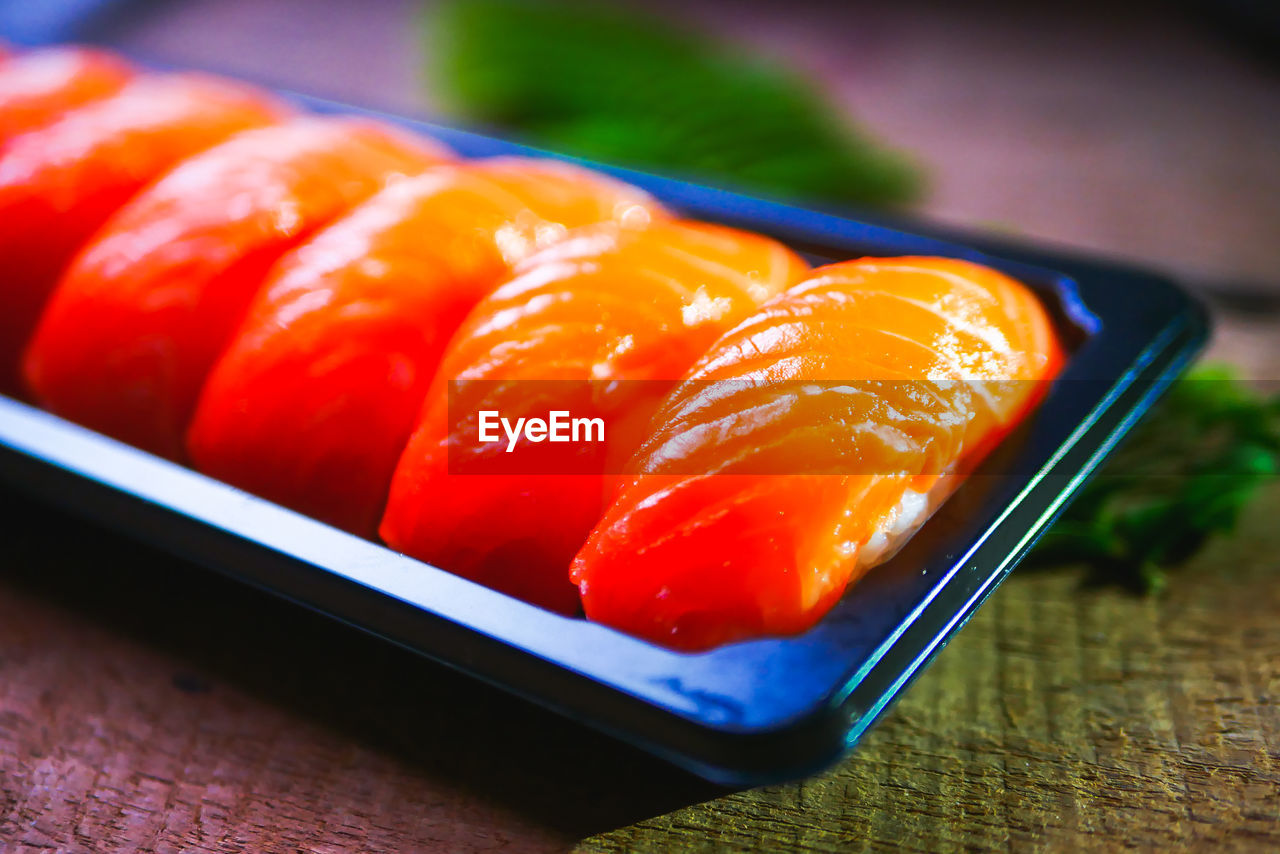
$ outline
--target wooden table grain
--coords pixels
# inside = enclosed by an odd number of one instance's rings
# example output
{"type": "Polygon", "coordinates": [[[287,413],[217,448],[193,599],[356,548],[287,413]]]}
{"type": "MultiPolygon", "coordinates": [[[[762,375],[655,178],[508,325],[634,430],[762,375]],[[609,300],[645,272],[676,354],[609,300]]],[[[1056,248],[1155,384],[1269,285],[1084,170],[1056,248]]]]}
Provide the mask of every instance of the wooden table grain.
{"type": "Polygon", "coordinates": [[[1280,488],[1253,507],[1238,536],[1220,541],[1186,567],[1161,599],[1082,588],[1076,569],[1015,573],[857,750],[827,772],[800,782],[746,791],[718,790],[623,746],[356,632],[10,495],[0,581],[0,842],[6,851],[558,851],[700,850],[759,847],[807,851],[1020,849],[1087,850],[1132,845],[1156,851],[1197,844],[1208,850],[1269,850],[1280,846],[1280,619],[1280,488]]]}
{"type": "MultiPolygon", "coordinates": [[[[653,851],[738,849],[959,851],[974,850],[1280,850],[1280,492],[1277,487],[1254,506],[1238,530],[1179,570],[1165,597],[1082,587],[1080,568],[1015,572],[857,749],[829,771],[803,781],[742,792],[711,787],[638,752],[388,645],[4,491],[0,501],[0,852],[167,852],[653,851]]],[[[948,17],[947,4],[930,4],[908,22],[884,10],[850,14],[854,51],[841,33],[751,4],[755,12],[725,18],[736,31],[804,59],[864,118],[935,165],[937,194],[929,210],[946,218],[1014,222],[1028,232],[1145,258],[1207,277],[1273,280],[1278,264],[1275,143],[1277,99],[1254,67],[1172,19],[1123,18],[1116,44],[1092,41],[1083,66],[1074,57],[1081,30],[1073,23],[1039,46],[1020,39],[1014,17],[989,30],[948,17]],[[1157,46],[1149,65],[1124,58],[1145,44],[1157,46]],[[1124,87],[1146,99],[1135,108],[1124,87]],[[1115,128],[1104,140],[1089,127],[1115,128]]],[[[133,32],[137,47],[180,62],[203,49],[212,64],[275,76],[311,74],[317,86],[345,66],[343,97],[407,109],[419,105],[410,31],[361,5],[329,3],[342,28],[274,3],[157,4],[133,32]],[[319,43],[336,29],[392,46],[371,64],[344,61],[341,43],[319,43]]],[[[1280,321],[1226,317],[1212,351],[1266,380],[1280,378],[1280,321]]],[[[722,3],[697,6],[705,21],[718,20],[722,3]]]]}

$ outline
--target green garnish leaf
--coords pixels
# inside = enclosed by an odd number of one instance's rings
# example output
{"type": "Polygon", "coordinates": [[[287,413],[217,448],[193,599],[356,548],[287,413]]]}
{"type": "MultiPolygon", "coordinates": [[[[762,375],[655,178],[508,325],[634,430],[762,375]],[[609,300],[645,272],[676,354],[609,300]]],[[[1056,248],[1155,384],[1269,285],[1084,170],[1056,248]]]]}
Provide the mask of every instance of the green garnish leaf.
{"type": "Polygon", "coordinates": [[[1167,569],[1187,559],[1216,534],[1232,531],[1241,513],[1263,485],[1280,475],[1280,396],[1266,397],[1238,378],[1228,366],[1199,366],[1177,381],[1166,396],[1128,438],[1042,540],[1032,557],[1035,564],[1083,562],[1091,566],[1093,582],[1123,585],[1144,592],[1157,592],[1165,586],[1167,569]]]}
{"type": "Polygon", "coordinates": [[[598,161],[669,173],[757,192],[820,201],[876,205],[900,203],[914,199],[920,188],[919,172],[901,156],[884,149],[841,120],[805,78],[633,9],[568,0],[449,0],[431,18],[429,56],[444,106],[468,121],[508,126],[529,142],[598,161]]]}

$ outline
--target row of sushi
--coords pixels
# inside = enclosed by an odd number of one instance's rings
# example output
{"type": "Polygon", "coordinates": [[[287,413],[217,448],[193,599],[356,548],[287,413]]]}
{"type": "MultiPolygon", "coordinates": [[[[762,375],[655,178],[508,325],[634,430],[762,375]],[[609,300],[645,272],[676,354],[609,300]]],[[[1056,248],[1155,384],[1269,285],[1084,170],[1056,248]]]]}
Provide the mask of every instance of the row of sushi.
{"type": "Polygon", "coordinates": [[[4,54],[0,62],[0,388],[72,420],[448,570],[548,608],[585,616],[676,649],[697,650],[749,637],[800,632],[815,623],[857,577],[918,526],[966,469],[1021,418],[1063,359],[1049,317],[1028,289],[995,270],[941,258],[866,258],[815,268],[769,237],[679,218],[638,189],[576,166],[545,159],[462,160],[435,141],[366,119],[308,116],[254,87],[201,74],[147,72],[99,50],[68,47],[4,54]],[[529,383],[545,382],[534,408],[610,416],[610,428],[584,470],[468,473],[458,459],[503,453],[503,444],[477,442],[475,420],[450,411],[451,387],[475,381],[467,412],[530,411],[529,383]],[[764,454],[796,462],[793,474],[753,474],[749,461],[764,454]],[[822,465],[833,457],[883,461],[875,470],[834,474],[822,465]],[[606,476],[603,459],[630,461],[606,476]]]}

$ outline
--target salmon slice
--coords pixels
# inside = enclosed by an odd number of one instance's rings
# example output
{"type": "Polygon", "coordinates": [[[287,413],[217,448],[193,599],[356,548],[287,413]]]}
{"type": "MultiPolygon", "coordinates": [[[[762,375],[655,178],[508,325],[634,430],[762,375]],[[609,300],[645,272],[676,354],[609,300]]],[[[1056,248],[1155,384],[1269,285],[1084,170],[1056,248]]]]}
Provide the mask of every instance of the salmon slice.
{"type": "Polygon", "coordinates": [[[646,422],[652,406],[714,339],[804,274],[805,263],[775,240],[719,226],[661,220],[643,231],[621,232],[614,228],[589,229],[523,263],[513,278],[476,305],[448,346],[420,421],[396,468],[380,533],[391,547],[547,608],[565,612],[578,610],[577,590],[568,582],[567,565],[603,509],[603,475],[610,457],[625,457],[635,445],[634,424],[646,422]],[[517,414],[558,411],[613,421],[601,441],[571,444],[550,468],[534,471],[506,470],[503,443],[481,443],[476,418],[482,410],[517,414]]]}
{"type": "Polygon", "coordinates": [[[367,120],[311,118],[247,132],[186,161],[128,203],[100,230],[63,275],[39,323],[24,361],[25,376],[39,401],[54,412],[145,449],[174,458],[181,456],[184,433],[203,381],[234,330],[271,265],[288,249],[390,182],[440,162],[446,154],[436,145],[367,120]]]}
{"type": "Polygon", "coordinates": [[[74,255],[117,209],[146,186],[185,158],[224,141],[237,132],[270,124],[286,115],[283,106],[256,88],[197,74],[139,76],[114,95],[79,107],[50,124],[17,137],[0,154],[0,258],[4,259],[6,274],[0,282],[0,391],[15,392],[19,387],[19,357],[56,282],[74,255]]]}
{"type": "Polygon", "coordinates": [[[197,469],[360,535],[374,536],[396,461],[404,447],[446,342],[468,311],[510,273],[511,265],[540,247],[562,239],[567,229],[608,220],[639,228],[661,211],[644,192],[578,167],[552,161],[508,158],[437,168],[387,188],[282,259],[259,292],[246,319],[205,385],[188,436],[188,452],[197,469]]]}
{"type": "Polygon", "coordinates": [[[994,270],[961,261],[931,258],[862,259],[821,268],[720,339],[665,401],[653,421],[652,434],[631,460],[617,496],[572,563],[587,617],[672,648],[696,651],[740,639],[802,632],[828,611],[855,578],[888,556],[957,484],[965,472],[1020,420],[1058,370],[1063,358],[1049,316],[1030,290],[994,270]]]}
{"type": "Polygon", "coordinates": [[[124,86],[133,73],[126,62],[104,51],[74,47],[58,47],[32,51],[14,56],[0,56],[0,149],[22,133],[44,126],[74,108],[113,94],[124,86]]]}

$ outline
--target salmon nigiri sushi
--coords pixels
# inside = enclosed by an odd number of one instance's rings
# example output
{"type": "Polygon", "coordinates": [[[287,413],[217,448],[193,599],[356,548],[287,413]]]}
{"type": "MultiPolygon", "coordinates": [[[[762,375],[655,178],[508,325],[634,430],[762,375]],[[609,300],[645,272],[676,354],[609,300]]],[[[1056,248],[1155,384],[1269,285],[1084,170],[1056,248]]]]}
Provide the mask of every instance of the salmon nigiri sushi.
{"type": "Polygon", "coordinates": [[[126,201],[185,158],[224,141],[237,132],[266,125],[284,117],[284,107],[259,89],[199,74],[139,76],[115,95],[78,107],[52,123],[19,136],[0,152],[0,253],[6,273],[0,283],[0,390],[14,392],[19,386],[19,360],[43,306],[59,277],[77,250],[126,201]]]}
{"type": "Polygon", "coordinates": [[[444,346],[470,308],[509,274],[511,265],[537,249],[562,238],[567,229],[605,221],[642,228],[660,209],[643,191],[572,165],[542,160],[503,158],[439,167],[387,188],[283,258],[260,290],[244,322],[205,385],[188,436],[188,454],[198,470],[359,534],[372,537],[385,501],[391,474],[409,435],[444,346]]]}
{"type": "Polygon", "coordinates": [[[516,277],[477,304],[448,347],[420,421],[396,468],[380,534],[390,547],[553,610],[576,611],[578,594],[568,580],[568,564],[602,510],[604,467],[609,456],[629,454],[627,420],[642,423],[659,396],[653,386],[668,389],[718,336],[801,276],[808,266],[787,248],[768,238],[719,226],[663,220],[642,231],[620,233],[608,228],[589,230],[524,262],[516,277]],[[540,411],[570,410],[575,417],[607,416],[618,426],[581,451],[567,471],[492,471],[486,463],[503,464],[503,443],[483,443],[474,416],[481,411],[523,413],[531,407],[540,411]]]}
{"type": "Polygon", "coordinates": [[[857,576],[890,555],[982,455],[1020,420],[1058,370],[1062,357],[1049,316],[1030,290],[994,270],[961,261],[931,258],[862,259],[823,267],[730,332],[707,352],[655,415],[651,436],[633,458],[615,499],[572,564],[587,617],[673,648],[699,650],[745,638],[801,632],[815,624],[857,576]]]}
{"type": "Polygon", "coordinates": [[[440,162],[447,156],[440,146],[365,119],[311,118],[247,132],[186,161],[124,206],[95,236],[66,271],[43,314],[24,360],[25,376],[38,401],[52,411],[147,450],[172,457],[181,456],[184,432],[201,386],[273,262],[294,245],[392,181],[440,162]]]}
{"type": "Polygon", "coordinates": [[[127,63],[104,51],[73,47],[58,47],[31,51],[13,56],[0,56],[0,149],[22,133],[44,126],[72,109],[113,94],[122,88],[133,74],[127,63]]]}

